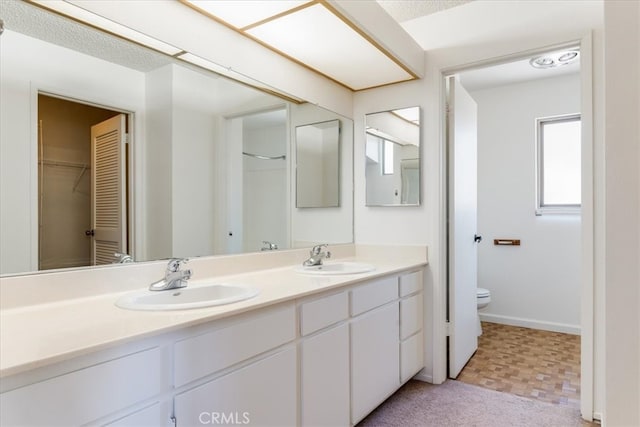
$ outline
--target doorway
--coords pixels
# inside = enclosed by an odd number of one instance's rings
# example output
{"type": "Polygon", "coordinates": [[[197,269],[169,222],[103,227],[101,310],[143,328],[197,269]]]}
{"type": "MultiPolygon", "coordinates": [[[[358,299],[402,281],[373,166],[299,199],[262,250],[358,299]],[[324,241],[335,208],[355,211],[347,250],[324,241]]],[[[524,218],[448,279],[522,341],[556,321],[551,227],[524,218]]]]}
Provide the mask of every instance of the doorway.
{"type": "Polygon", "coordinates": [[[106,264],[116,261],[115,253],[127,253],[129,248],[128,217],[128,152],[125,143],[129,117],[121,112],[40,92],[37,97],[38,109],[37,127],[38,133],[38,269],[44,270],[106,264]],[[114,130],[113,122],[119,130],[114,130]]]}
{"type": "MultiPolygon", "coordinates": [[[[590,93],[584,93],[585,81],[590,75],[562,66],[563,75],[556,75],[553,70],[542,70],[543,77],[517,77],[518,66],[527,66],[526,73],[538,72],[530,65],[536,58],[561,51],[579,51],[583,46],[571,45],[483,66],[456,70],[450,74],[463,86],[472,87],[468,92],[479,107],[478,181],[478,233],[484,237],[478,248],[478,268],[474,270],[476,286],[491,290],[491,302],[480,316],[490,322],[533,330],[538,329],[559,333],[583,334],[584,343],[573,346],[587,360],[580,370],[585,383],[582,388],[584,400],[580,403],[584,418],[592,419],[592,331],[587,320],[593,317],[593,308],[583,303],[594,283],[584,273],[590,266],[585,261],[593,236],[588,224],[591,219],[592,205],[582,204],[572,215],[561,211],[541,213],[536,204],[536,175],[539,170],[536,143],[536,119],[552,118],[583,112],[582,129],[586,129],[578,143],[583,157],[581,177],[583,199],[590,201],[592,171],[589,167],[590,137],[590,93]],[[484,119],[493,114],[493,134],[488,139],[484,119]],[[499,68],[512,68],[505,81],[499,82],[499,68]],[[486,88],[474,87],[476,78],[491,81],[486,88]],[[572,87],[571,102],[569,107],[562,97],[571,92],[567,87],[572,87]],[[526,135],[514,130],[519,124],[528,129],[526,135]],[[529,99],[516,92],[526,87],[529,92],[529,99]],[[492,96],[490,85],[499,87],[492,96]],[[521,101],[509,103],[519,95],[521,101]],[[510,246],[501,242],[514,242],[510,246]]],[[[456,254],[451,248],[459,243],[454,218],[449,214],[452,223],[449,227],[449,299],[451,341],[466,333],[468,340],[476,340],[468,333],[470,323],[456,331],[456,310],[475,310],[475,286],[468,286],[464,309],[460,306],[461,300],[452,289],[461,292],[450,267],[456,265],[456,254]]],[[[455,180],[455,169],[451,166],[453,159],[449,158],[448,180],[455,180]]],[[[474,235],[463,236],[463,241],[473,241],[474,235]]],[[[450,370],[449,376],[457,378],[458,372],[450,370]]],[[[456,195],[449,190],[449,195],[455,200],[456,195]]],[[[471,350],[463,359],[475,352],[471,350]]]]}
{"type": "Polygon", "coordinates": [[[289,248],[289,229],[288,224],[289,194],[287,177],[289,173],[288,150],[288,110],[285,106],[252,112],[227,118],[227,171],[227,217],[226,222],[228,230],[225,247],[227,253],[238,253],[289,248]]]}

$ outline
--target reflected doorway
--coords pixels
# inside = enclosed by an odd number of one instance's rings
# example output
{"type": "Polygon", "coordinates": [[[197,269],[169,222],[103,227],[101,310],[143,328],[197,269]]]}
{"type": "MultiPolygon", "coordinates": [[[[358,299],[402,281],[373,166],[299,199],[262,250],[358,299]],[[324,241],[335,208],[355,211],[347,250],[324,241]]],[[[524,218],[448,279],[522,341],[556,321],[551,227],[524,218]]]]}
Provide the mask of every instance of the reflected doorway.
{"type": "Polygon", "coordinates": [[[227,201],[227,216],[226,220],[227,234],[224,246],[227,254],[289,248],[289,185],[288,178],[289,172],[288,149],[289,144],[288,129],[288,111],[286,107],[278,108],[249,113],[227,118],[226,126],[227,134],[227,201]]]}
{"type": "Polygon", "coordinates": [[[128,229],[128,167],[126,136],[129,118],[121,112],[40,93],[38,99],[38,269],[44,270],[114,263],[116,252],[127,252],[129,246],[128,229]]]}

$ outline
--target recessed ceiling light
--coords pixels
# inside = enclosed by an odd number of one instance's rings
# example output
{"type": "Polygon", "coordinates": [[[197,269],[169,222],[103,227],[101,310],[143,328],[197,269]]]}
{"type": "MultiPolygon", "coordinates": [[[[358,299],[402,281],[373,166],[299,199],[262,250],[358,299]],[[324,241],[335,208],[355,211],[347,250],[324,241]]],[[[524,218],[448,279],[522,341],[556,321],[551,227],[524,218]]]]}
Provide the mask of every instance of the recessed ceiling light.
{"type": "Polygon", "coordinates": [[[535,68],[542,69],[552,68],[568,64],[573,62],[578,59],[579,55],[579,50],[571,50],[569,51],[565,51],[547,54],[533,58],[529,61],[531,66],[535,68]]]}
{"type": "Polygon", "coordinates": [[[578,56],[578,52],[576,51],[570,51],[572,52],[567,52],[558,57],[558,61],[562,63],[565,63],[570,61],[574,59],[578,56]]]}

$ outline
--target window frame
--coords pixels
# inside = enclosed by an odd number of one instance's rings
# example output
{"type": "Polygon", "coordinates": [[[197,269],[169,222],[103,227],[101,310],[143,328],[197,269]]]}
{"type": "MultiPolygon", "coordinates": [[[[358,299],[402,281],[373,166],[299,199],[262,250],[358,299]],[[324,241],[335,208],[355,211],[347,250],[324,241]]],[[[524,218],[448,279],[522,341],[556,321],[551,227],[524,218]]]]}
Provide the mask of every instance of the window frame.
{"type": "Polygon", "coordinates": [[[573,113],[564,115],[536,118],[536,165],[535,169],[536,173],[536,189],[535,214],[538,216],[546,214],[580,214],[581,210],[582,204],[543,204],[544,196],[544,149],[543,126],[548,124],[579,121],[581,128],[580,146],[582,147],[582,122],[580,113],[573,113]]]}
{"type": "Polygon", "coordinates": [[[395,175],[395,143],[387,139],[382,138],[382,176],[395,175]],[[386,144],[390,144],[389,147],[391,147],[391,156],[390,160],[387,155],[388,151],[387,150],[388,145],[386,144]],[[387,165],[390,165],[390,172],[388,172],[387,165]]]}

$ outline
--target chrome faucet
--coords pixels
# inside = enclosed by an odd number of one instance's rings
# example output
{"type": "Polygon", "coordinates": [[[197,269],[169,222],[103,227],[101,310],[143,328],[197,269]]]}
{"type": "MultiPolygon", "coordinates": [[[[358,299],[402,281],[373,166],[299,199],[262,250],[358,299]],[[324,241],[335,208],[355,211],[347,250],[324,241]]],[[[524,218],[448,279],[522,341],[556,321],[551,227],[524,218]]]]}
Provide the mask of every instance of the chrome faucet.
{"type": "Polygon", "coordinates": [[[168,290],[185,287],[187,286],[187,280],[191,278],[192,274],[192,270],[190,269],[181,270],[182,265],[187,263],[189,259],[170,259],[166,268],[165,277],[153,283],[149,286],[149,290],[154,291],[168,290]]]}
{"type": "Polygon", "coordinates": [[[124,253],[120,253],[116,252],[118,253],[114,253],[115,260],[114,263],[129,263],[134,262],[133,258],[131,255],[124,253]]]}
{"type": "Polygon", "coordinates": [[[261,251],[266,251],[277,250],[278,248],[277,244],[267,241],[262,241],[263,245],[261,249],[261,251]]]}
{"type": "Polygon", "coordinates": [[[310,266],[319,266],[323,264],[323,260],[331,257],[331,253],[324,250],[329,246],[326,244],[321,244],[313,247],[310,252],[310,258],[309,258],[303,262],[303,266],[309,267],[310,266]]]}

